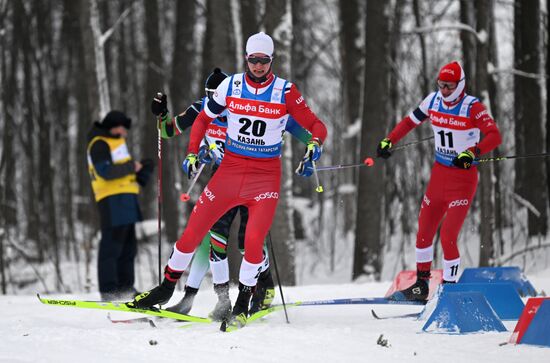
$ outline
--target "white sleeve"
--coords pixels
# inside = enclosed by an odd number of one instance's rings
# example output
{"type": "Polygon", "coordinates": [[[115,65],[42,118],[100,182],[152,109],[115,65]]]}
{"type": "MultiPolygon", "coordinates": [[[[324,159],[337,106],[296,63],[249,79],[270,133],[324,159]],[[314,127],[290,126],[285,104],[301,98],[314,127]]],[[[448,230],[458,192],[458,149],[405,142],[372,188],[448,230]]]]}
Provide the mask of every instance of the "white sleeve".
{"type": "Polygon", "coordinates": [[[436,94],[436,92],[432,92],[422,101],[418,107],[409,113],[409,117],[411,118],[414,123],[419,124],[426,119],[429,115],[429,110],[430,104],[432,100],[436,94]]]}
{"type": "Polygon", "coordinates": [[[221,106],[226,106],[226,97],[230,82],[233,77],[227,77],[218,86],[215,92],[214,91],[213,99],[221,106]]]}

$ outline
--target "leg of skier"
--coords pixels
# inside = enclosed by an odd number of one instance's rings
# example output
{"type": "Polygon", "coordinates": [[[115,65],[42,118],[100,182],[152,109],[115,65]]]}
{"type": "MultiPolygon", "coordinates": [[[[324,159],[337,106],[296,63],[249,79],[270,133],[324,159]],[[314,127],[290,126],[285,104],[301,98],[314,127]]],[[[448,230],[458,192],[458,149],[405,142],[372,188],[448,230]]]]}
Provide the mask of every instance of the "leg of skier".
{"type": "Polygon", "coordinates": [[[188,268],[196,248],[202,239],[208,232],[209,228],[227,211],[239,203],[238,190],[228,189],[225,185],[225,181],[229,179],[223,176],[223,164],[218,171],[212,178],[200,196],[194,207],[185,230],[180,238],[176,243],[164,272],[164,279],[160,285],[135,297],[133,301],[126,304],[131,307],[144,308],[150,308],[157,304],[166,304],[172,295],[176,284],[184,270],[188,268]]]}
{"type": "Polygon", "coordinates": [[[433,239],[439,225],[445,214],[447,207],[446,199],[444,198],[443,181],[443,175],[439,174],[437,164],[432,171],[432,175],[422,202],[419,214],[418,230],[416,242],[416,255],[417,279],[415,283],[409,287],[403,290],[397,291],[388,298],[395,300],[427,300],[429,293],[429,283],[431,266],[433,258],[433,239]]]}
{"type": "MultiPolygon", "coordinates": [[[[263,254],[262,271],[258,279],[257,285],[252,297],[249,311],[249,315],[252,315],[260,310],[269,308],[275,296],[274,284],[270,269],[269,258],[267,246],[264,242],[263,254]]],[[[244,254],[244,245],[246,229],[246,226],[248,222],[248,209],[243,206],[239,206],[240,222],[238,237],[238,244],[241,254],[244,254]]]]}
{"type": "Polygon", "coordinates": [[[208,233],[203,239],[201,243],[195,252],[188,277],[187,279],[183,298],[175,305],[167,308],[167,310],[183,314],[188,314],[192,308],[193,302],[202,281],[208,270],[209,266],[208,255],[209,257],[210,236],[208,233]]]}
{"type": "Polygon", "coordinates": [[[447,187],[447,208],[445,217],[441,225],[441,241],[443,253],[443,283],[456,282],[459,276],[460,256],[457,244],[460,231],[464,222],[476,192],[478,180],[477,170],[473,168],[466,170],[459,169],[448,171],[449,175],[449,181],[447,187]]]}
{"type": "Polygon", "coordinates": [[[229,236],[231,225],[235,217],[239,207],[234,207],[225,214],[215,223],[210,232],[210,266],[211,266],[214,289],[218,299],[213,311],[208,315],[212,320],[221,321],[228,318],[231,312],[231,303],[229,295],[229,269],[227,257],[227,243],[229,236]]]}
{"type": "MultiPolygon", "coordinates": [[[[247,204],[249,215],[249,219],[246,227],[245,244],[245,251],[240,270],[239,279],[239,294],[232,311],[231,318],[227,323],[222,323],[221,330],[225,330],[226,326],[243,327],[246,323],[250,301],[259,277],[263,269],[263,265],[264,255],[263,250],[264,242],[274,217],[278,199],[278,189],[277,187],[276,192],[277,197],[253,200],[247,204]]],[[[276,186],[279,186],[279,180],[277,180],[276,186]]]]}

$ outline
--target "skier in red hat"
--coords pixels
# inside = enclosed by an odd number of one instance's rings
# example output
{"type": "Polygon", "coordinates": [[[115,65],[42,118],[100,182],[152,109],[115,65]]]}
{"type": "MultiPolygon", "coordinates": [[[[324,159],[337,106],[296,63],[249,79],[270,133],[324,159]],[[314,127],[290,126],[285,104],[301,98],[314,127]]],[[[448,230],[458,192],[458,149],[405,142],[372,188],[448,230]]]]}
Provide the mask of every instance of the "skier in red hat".
{"type": "Polygon", "coordinates": [[[431,266],[433,258],[433,239],[439,225],[441,224],[440,234],[443,253],[443,283],[457,282],[460,258],[457,242],[459,233],[474,197],[478,182],[478,175],[476,158],[495,149],[501,142],[501,135],[495,122],[479,99],[465,93],[465,77],[464,70],[458,62],[454,61],[442,67],[437,78],[438,91],[433,92],[424,99],[418,107],[396,125],[394,129],[377,146],[377,156],[384,158],[391,157],[391,147],[400,141],[406,134],[426,120],[430,122],[434,133],[435,147],[435,159],[430,180],[421,205],[416,243],[417,282],[408,288],[394,293],[390,298],[396,300],[426,300],[429,293],[429,283],[431,266]]]}

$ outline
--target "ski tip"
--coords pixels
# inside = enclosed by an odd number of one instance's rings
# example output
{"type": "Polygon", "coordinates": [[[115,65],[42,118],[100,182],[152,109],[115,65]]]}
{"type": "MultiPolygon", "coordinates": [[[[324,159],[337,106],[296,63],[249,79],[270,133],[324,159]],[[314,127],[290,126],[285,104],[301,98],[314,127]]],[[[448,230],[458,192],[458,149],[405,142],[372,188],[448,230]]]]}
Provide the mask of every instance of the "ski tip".
{"type": "Polygon", "coordinates": [[[371,309],[371,313],[374,318],[376,319],[380,319],[380,318],[373,309],[371,309]]]}

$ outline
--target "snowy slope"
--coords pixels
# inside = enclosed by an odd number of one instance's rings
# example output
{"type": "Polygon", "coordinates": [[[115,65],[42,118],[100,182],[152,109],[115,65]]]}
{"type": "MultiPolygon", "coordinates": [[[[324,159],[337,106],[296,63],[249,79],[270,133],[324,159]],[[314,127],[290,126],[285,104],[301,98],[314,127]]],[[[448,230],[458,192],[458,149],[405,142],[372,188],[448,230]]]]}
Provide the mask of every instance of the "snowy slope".
{"type": "MultiPolygon", "coordinates": [[[[510,333],[488,333],[457,336],[441,334],[424,333],[420,330],[424,323],[411,318],[377,320],[371,317],[369,305],[295,307],[289,309],[290,324],[286,324],[283,311],[274,313],[261,322],[252,324],[237,332],[221,333],[218,325],[196,325],[181,329],[181,323],[157,322],[157,329],[145,324],[112,324],[104,311],[41,305],[35,296],[1,296],[0,301],[0,315],[2,323],[0,327],[0,362],[219,362],[245,362],[249,361],[272,362],[420,362],[424,363],[459,362],[509,363],[522,361],[533,363],[550,361],[550,349],[521,345],[498,345],[509,340],[510,333]],[[381,333],[391,347],[376,345],[381,333]],[[150,345],[149,340],[155,340],[158,344],[150,345]]],[[[351,297],[382,296],[391,283],[373,283],[303,286],[284,289],[288,301],[351,297]]],[[[215,296],[206,285],[197,295],[193,314],[206,315],[215,302],[215,296]]],[[[419,311],[419,306],[374,306],[380,316],[419,311]]],[[[538,290],[550,291],[550,270],[529,278],[538,290]]],[[[95,299],[96,294],[84,295],[57,295],[55,297],[95,299]]],[[[125,318],[137,315],[113,311],[112,318],[125,318]]],[[[513,330],[516,322],[504,322],[508,329],[513,330]]],[[[172,298],[173,303],[182,296],[179,292],[172,298]]],[[[233,300],[238,292],[233,287],[233,300]]]]}

